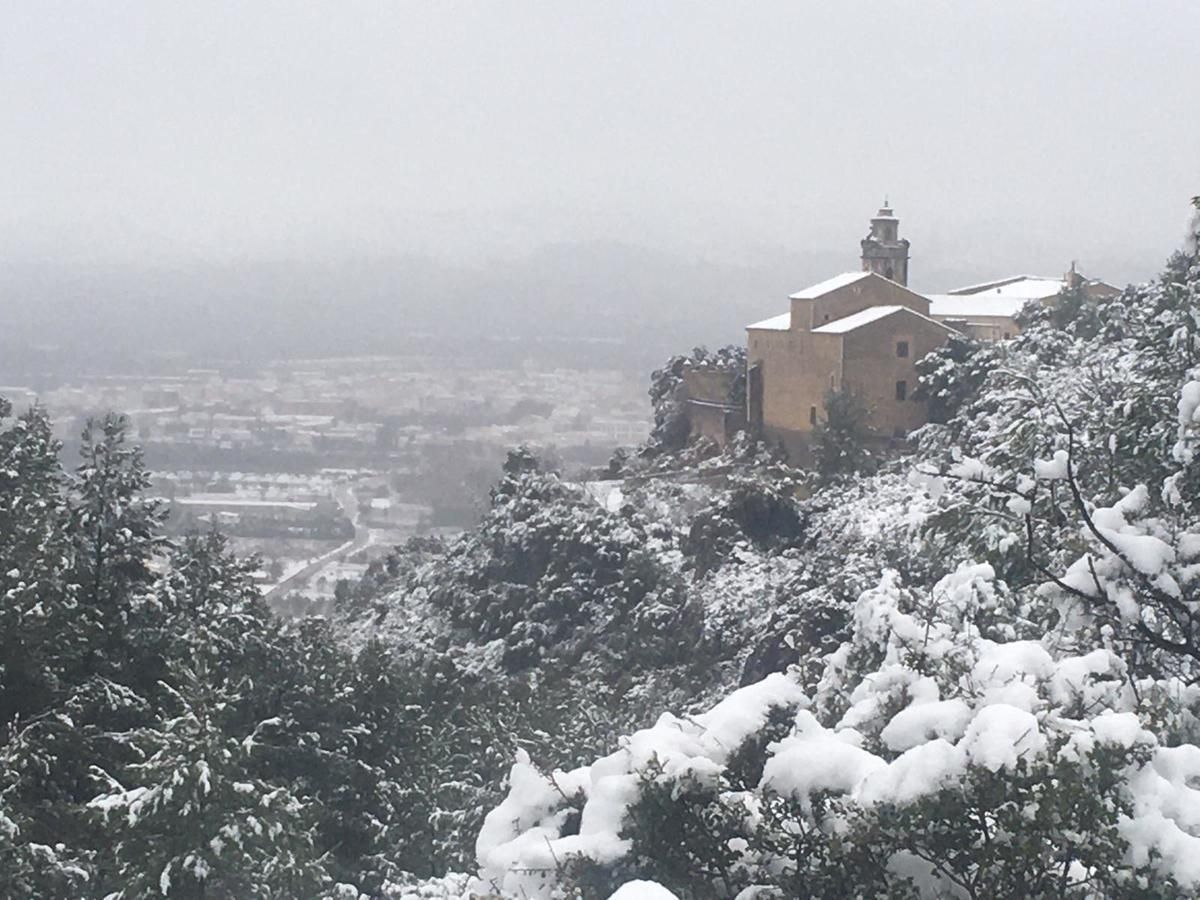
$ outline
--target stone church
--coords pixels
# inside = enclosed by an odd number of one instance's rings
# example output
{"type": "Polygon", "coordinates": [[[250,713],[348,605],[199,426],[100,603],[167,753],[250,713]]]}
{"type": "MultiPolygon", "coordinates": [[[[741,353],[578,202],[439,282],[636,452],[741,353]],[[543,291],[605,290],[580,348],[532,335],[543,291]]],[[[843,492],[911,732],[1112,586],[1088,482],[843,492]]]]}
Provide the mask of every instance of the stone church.
{"type": "Polygon", "coordinates": [[[727,380],[701,366],[684,374],[693,435],[703,434],[723,444],[728,434],[744,425],[760,438],[784,446],[795,459],[806,456],[813,430],[825,416],[825,397],[829,391],[850,390],[859,396],[868,410],[870,428],[880,440],[898,439],[927,422],[927,409],[912,396],[917,383],[916,362],[957,332],[985,340],[1004,340],[1020,332],[1015,316],[1027,301],[1051,303],[1065,287],[1080,287],[1091,295],[1105,295],[1118,289],[1097,281],[1086,281],[1072,269],[1060,279],[1023,275],[963,288],[943,295],[923,295],[908,288],[909,241],[899,236],[899,221],[886,203],[870,221],[870,233],[861,243],[861,271],[841,274],[791,295],[788,311],[747,326],[747,379],[745,409],[728,403],[727,380]]]}

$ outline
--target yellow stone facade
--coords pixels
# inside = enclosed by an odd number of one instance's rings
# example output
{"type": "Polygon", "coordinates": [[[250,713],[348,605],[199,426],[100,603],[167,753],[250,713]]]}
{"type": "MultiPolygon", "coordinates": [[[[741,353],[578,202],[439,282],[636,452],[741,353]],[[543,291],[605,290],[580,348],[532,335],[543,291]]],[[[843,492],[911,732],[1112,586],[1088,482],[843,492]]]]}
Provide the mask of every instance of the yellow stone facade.
{"type": "Polygon", "coordinates": [[[794,457],[803,457],[813,429],[824,417],[827,392],[849,389],[861,398],[869,411],[869,425],[879,437],[889,438],[903,435],[927,421],[924,405],[912,399],[916,383],[915,362],[944,341],[953,330],[927,316],[929,300],[871,271],[842,275],[792,296],[790,313],[747,327],[748,423],[768,440],[783,444],[794,457]]]}
{"type": "MultiPolygon", "coordinates": [[[[966,287],[944,294],[923,295],[908,288],[909,242],[899,236],[899,221],[885,201],[861,246],[861,271],[842,274],[790,296],[788,313],[747,326],[747,398],[745,419],[753,433],[783,445],[796,460],[805,460],[814,427],[825,418],[825,398],[830,391],[851,390],[867,406],[871,431],[882,441],[898,439],[928,422],[926,406],[912,398],[917,384],[916,363],[956,332],[986,341],[1006,340],[1020,333],[1015,316],[1028,301],[1051,305],[1064,288],[1080,288],[1091,297],[1110,295],[1119,289],[1100,281],[1086,281],[1074,268],[1061,278],[1021,275],[966,287]]],[[[719,429],[712,422],[699,430],[711,436],[719,429]]]]}

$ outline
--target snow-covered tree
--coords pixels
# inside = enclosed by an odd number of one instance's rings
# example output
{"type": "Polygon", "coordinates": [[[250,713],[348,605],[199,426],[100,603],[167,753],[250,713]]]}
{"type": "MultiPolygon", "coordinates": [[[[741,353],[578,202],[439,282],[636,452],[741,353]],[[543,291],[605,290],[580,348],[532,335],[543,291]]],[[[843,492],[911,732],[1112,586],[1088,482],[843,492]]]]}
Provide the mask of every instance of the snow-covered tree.
{"type": "Polygon", "coordinates": [[[11,406],[0,398],[0,472],[0,692],[0,724],[5,726],[46,709],[66,688],[65,684],[83,652],[76,593],[68,574],[71,559],[64,477],[58,458],[60,448],[44,410],[36,408],[10,419],[11,406]]]}
{"type": "Polygon", "coordinates": [[[178,687],[171,687],[172,707],[165,720],[122,737],[139,751],[140,760],[124,767],[119,778],[101,771],[107,789],[88,804],[115,833],[114,870],[105,880],[112,898],[176,897],[283,898],[313,895],[328,878],[313,849],[313,813],[286,784],[272,784],[255,777],[253,762],[260,743],[277,723],[265,719],[243,737],[231,733],[221,722],[231,704],[236,703],[235,687],[211,676],[208,659],[201,655],[192,667],[177,666],[171,674],[178,687]]]}
{"type": "Polygon", "coordinates": [[[71,580],[76,589],[81,620],[90,631],[82,671],[137,680],[145,660],[136,657],[127,642],[129,618],[140,605],[155,578],[149,564],[167,544],[160,531],[165,514],[160,503],[144,496],[150,482],[139,448],[127,444],[127,424],[123,417],[110,414],[101,420],[87,422],[80,447],[81,460],[70,486],[70,529],[74,550],[71,580]]]}
{"type": "Polygon", "coordinates": [[[748,889],[767,896],[1144,897],[1187,896],[1200,882],[1188,830],[1200,803],[1185,783],[1200,760],[1189,747],[1173,746],[1154,709],[1140,705],[1121,659],[1102,648],[1080,655],[1016,634],[1007,622],[1015,601],[986,566],[963,567],[926,592],[905,588],[891,575],[858,601],[852,638],[829,660],[824,680],[812,696],[783,674],[742,689],[702,716],[664,716],[654,727],[632,735],[619,751],[579,770],[542,775],[521,757],[511,773],[509,796],[489,817],[478,842],[481,881],[517,895],[546,896],[571,885],[602,898],[627,879],[652,878],[681,896],[731,897],[748,889]]]}
{"type": "Polygon", "coordinates": [[[813,431],[813,454],[816,471],[825,482],[869,472],[877,462],[871,450],[871,437],[868,426],[869,412],[860,396],[849,388],[826,392],[824,404],[825,413],[813,431]]]}

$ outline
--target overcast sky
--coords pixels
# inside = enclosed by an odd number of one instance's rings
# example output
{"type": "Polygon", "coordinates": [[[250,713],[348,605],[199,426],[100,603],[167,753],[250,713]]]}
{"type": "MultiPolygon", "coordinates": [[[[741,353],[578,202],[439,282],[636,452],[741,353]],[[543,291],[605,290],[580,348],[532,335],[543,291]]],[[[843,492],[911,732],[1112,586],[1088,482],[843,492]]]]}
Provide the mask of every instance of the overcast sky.
{"type": "Polygon", "coordinates": [[[523,252],[547,243],[612,239],[716,259],[749,260],[762,248],[846,248],[850,264],[870,215],[888,193],[913,244],[915,281],[923,261],[954,256],[1061,271],[1071,257],[1118,280],[1150,273],[1181,239],[1189,196],[1200,192],[1200,4],[1193,2],[771,2],[483,2],[221,2],[0,0],[0,260],[167,262],[422,252],[466,259],[523,252]]]}

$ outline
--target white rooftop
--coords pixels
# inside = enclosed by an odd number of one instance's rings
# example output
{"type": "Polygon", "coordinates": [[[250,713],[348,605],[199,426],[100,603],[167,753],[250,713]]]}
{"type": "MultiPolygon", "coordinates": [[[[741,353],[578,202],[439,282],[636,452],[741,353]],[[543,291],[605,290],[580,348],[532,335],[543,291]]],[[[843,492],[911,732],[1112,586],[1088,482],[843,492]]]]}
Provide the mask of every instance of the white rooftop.
{"type": "Polygon", "coordinates": [[[823,325],[812,330],[814,334],[844,334],[891,315],[901,312],[909,314],[923,320],[937,325],[948,331],[954,330],[940,322],[936,321],[909,307],[897,305],[872,307],[823,325]]]}
{"type": "Polygon", "coordinates": [[[850,272],[838,275],[790,295],[790,299],[816,299],[833,291],[871,276],[872,272],[850,272]]]}
{"type": "Polygon", "coordinates": [[[848,332],[908,308],[897,305],[869,307],[859,312],[825,324],[812,330],[814,334],[840,334],[848,332]]]}
{"type": "Polygon", "coordinates": [[[956,289],[948,292],[953,295],[975,295],[984,294],[1014,297],[1020,297],[1026,299],[1040,299],[1057,295],[1066,285],[1064,278],[1030,275],[1021,275],[956,289]]]}
{"type": "Polygon", "coordinates": [[[937,317],[947,317],[959,319],[975,317],[997,317],[1012,318],[1028,301],[1027,299],[989,295],[973,295],[929,294],[930,306],[930,315],[937,317]]]}
{"type": "Polygon", "coordinates": [[[790,330],[790,311],[747,326],[747,329],[764,330],[772,330],[785,331],[790,330]]]}
{"type": "Polygon", "coordinates": [[[1031,275],[1021,275],[1005,279],[960,288],[945,294],[926,294],[931,303],[930,315],[942,317],[967,318],[972,316],[993,317],[1014,317],[1027,302],[1045,300],[1057,296],[1066,285],[1065,279],[1031,275]]]}

